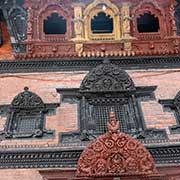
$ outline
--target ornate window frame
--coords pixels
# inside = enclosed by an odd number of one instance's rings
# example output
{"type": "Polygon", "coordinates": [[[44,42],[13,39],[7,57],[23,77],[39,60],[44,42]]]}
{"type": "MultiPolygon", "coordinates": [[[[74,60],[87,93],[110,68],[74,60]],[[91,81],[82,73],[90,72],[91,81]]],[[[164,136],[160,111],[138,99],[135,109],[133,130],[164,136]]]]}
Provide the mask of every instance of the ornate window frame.
{"type": "Polygon", "coordinates": [[[47,41],[65,41],[69,40],[72,36],[72,32],[71,21],[70,22],[71,16],[61,5],[52,3],[50,4],[45,4],[47,5],[43,7],[38,14],[38,23],[37,21],[38,27],[38,37],[40,40],[47,41]],[[52,13],[56,13],[60,16],[62,16],[65,20],[66,18],[67,30],[65,34],[59,34],[55,35],[45,34],[44,31],[44,20],[46,20],[52,13]]]}
{"type": "Polygon", "coordinates": [[[62,143],[77,142],[92,140],[94,138],[105,132],[102,130],[106,123],[105,121],[108,121],[108,116],[111,109],[115,112],[120,121],[122,125],[121,131],[129,134],[137,138],[145,140],[160,140],[167,139],[167,135],[165,129],[160,130],[152,128],[148,129],[146,126],[141,109],[140,102],[149,99],[154,99],[153,91],[157,88],[155,86],[151,87],[135,87],[134,83],[128,74],[118,66],[106,61],[103,65],[99,65],[91,70],[85,77],[81,84],[80,89],[56,89],[61,95],[61,102],[66,102],[76,104],[78,113],[79,120],[79,124],[78,131],[74,132],[64,133],[60,133],[60,140],[62,143]],[[103,119],[100,123],[99,119],[103,119]],[[99,112],[94,112],[98,109],[99,112]],[[101,127],[97,128],[99,124],[101,127]]]}
{"type": "Polygon", "coordinates": [[[47,104],[45,104],[39,96],[34,93],[30,91],[28,87],[25,87],[23,92],[19,93],[13,100],[10,105],[1,105],[0,107],[0,111],[2,111],[4,115],[7,119],[4,130],[0,132],[0,137],[3,138],[14,138],[33,138],[52,137],[54,134],[54,130],[48,130],[45,128],[46,120],[46,115],[48,115],[48,113],[54,114],[54,110],[59,106],[59,103],[47,104]]]}
{"type": "Polygon", "coordinates": [[[132,24],[133,30],[133,37],[135,37],[142,40],[155,40],[164,38],[164,37],[166,33],[165,26],[166,24],[164,22],[165,16],[164,12],[159,6],[157,2],[147,1],[143,0],[145,1],[141,1],[138,6],[137,6],[132,10],[133,20],[133,26],[132,24]],[[146,13],[153,15],[158,18],[159,22],[159,32],[155,32],[141,33],[138,32],[137,23],[137,18],[144,15],[146,13]]]}
{"type": "Polygon", "coordinates": [[[84,22],[85,36],[85,40],[120,40],[120,39],[122,35],[122,29],[120,21],[120,12],[119,8],[108,0],[104,0],[100,1],[99,0],[95,0],[95,1],[87,6],[83,13],[84,17],[84,22]],[[93,19],[99,12],[103,12],[107,15],[111,16],[111,17],[113,20],[113,25],[114,25],[112,33],[100,33],[96,34],[92,33],[91,28],[91,19],[93,19]],[[102,9],[102,5],[104,5],[108,8],[107,9],[103,11],[102,9]]]}
{"type": "Polygon", "coordinates": [[[176,122],[177,124],[173,126],[170,126],[169,129],[172,135],[173,134],[179,134],[180,132],[180,90],[176,95],[174,99],[171,99],[159,100],[159,102],[162,106],[163,105],[164,110],[168,110],[166,111],[170,110],[174,112],[174,115],[176,119],[176,122]]]}

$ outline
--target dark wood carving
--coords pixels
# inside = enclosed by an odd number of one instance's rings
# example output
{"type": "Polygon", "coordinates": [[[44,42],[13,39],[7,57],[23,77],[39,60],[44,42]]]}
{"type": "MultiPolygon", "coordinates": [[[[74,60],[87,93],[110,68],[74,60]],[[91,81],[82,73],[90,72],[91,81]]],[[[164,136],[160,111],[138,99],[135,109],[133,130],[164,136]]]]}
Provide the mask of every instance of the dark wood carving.
{"type": "Polygon", "coordinates": [[[162,139],[167,138],[165,130],[147,129],[144,121],[140,106],[140,99],[138,94],[138,90],[135,86],[133,81],[129,75],[123,70],[118,66],[112,64],[105,60],[103,64],[98,66],[93,69],[87,74],[82,82],[79,90],[80,108],[80,130],[82,134],[82,140],[85,140],[89,139],[88,134],[91,136],[102,134],[107,131],[106,124],[109,119],[109,114],[112,109],[120,120],[121,126],[121,132],[127,133],[134,137],[141,139],[162,139]]]}
{"type": "MultiPolygon", "coordinates": [[[[5,128],[4,132],[0,134],[2,135],[5,134],[5,138],[33,138],[31,137],[39,138],[45,136],[43,135],[53,134],[53,131],[45,129],[45,117],[49,109],[39,96],[34,93],[30,91],[29,91],[27,87],[25,87],[24,92],[21,93],[16,96],[13,100],[11,104],[8,108],[9,110],[8,117],[5,128]]],[[[54,105],[56,107],[60,104],[55,104],[52,105],[52,109],[54,105]]]]}
{"type": "Polygon", "coordinates": [[[22,41],[26,39],[27,37],[27,13],[23,8],[19,7],[15,7],[15,8],[10,9],[9,14],[10,22],[12,26],[13,30],[14,31],[15,31],[14,35],[16,36],[16,39],[22,41]]]}
{"type": "Polygon", "coordinates": [[[166,108],[167,110],[167,108],[173,111],[174,111],[175,116],[177,124],[173,126],[170,126],[169,128],[172,134],[179,134],[180,132],[180,90],[175,97],[174,99],[160,100],[159,99],[159,103],[163,105],[165,109],[166,108]]]}
{"type": "Polygon", "coordinates": [[[108,62],[101,65],[96,68],[95,68],[86,76],[81,84],[80,88],[80,92],[104,92],[116,92],[131,91],[135,90],[135,86],[132,80],[126,72],[122,70],[117,66],[109,63],[108,62]]]}
{"type": "Polygon", "coordinates": [[[3,9],[3,16],[8,26],[8,29],[10,33],[11,37],[11,44],[13,48],[15,53],[25,52],[26,47],[23,43],[23,42],[27,37],[27,14],[26,10],[21,6],[23,5],[15,2],[17,1],[7,1],[5,0],[4,4],[0,4],[0,8],[3,9]]]}
{"type": "Polygon", "coordinates": [[[119,121],[117,121],[113,112],[111,112],[110,117],[110,121],[108,124],[108,131],[106,134],[102,135],[89,145],[87,147],[83,152],[80,157],[78,162],[77,171],[77,176],[82,177],[105,177],[114,176],[114,177],[130,175],[157,175],[157,171],[155,165],[155,163],[152,157],[148,151],[141,143],[129,136],[123,133],[119,133],[119,121]]]}

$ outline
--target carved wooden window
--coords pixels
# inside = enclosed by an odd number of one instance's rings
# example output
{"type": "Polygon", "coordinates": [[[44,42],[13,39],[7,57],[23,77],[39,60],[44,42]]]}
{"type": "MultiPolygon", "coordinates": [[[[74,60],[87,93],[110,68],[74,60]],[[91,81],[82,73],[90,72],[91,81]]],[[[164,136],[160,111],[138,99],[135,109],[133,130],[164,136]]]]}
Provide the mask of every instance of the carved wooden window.
{"type": "Polygon", "coordinates": [[[164,11],[157,5],[157,3],[152,1],[151,3],[145,1],[141,1],[138,5],[133,8],[131,12],[133,16],[132,26],[133,28],[133,36],[140,40],[158,40],[164,38],[166,31],[165,29],[167,28],[166,25],[167,25],[165,19],[166,19],[164,11]]]}
{"type": "Polygon", "coordinates": [[[158,32],[160,27],[159,26],[159,21],[158,17],[155,17],[155,15],[152,15],[148,13],[143,14],[145,15],[141,15],[141,16],[137,18],[137,25],[138,31],[139,33],[143,33],[146,32],[144,33],[153,32],[158,32]]]}
{"type": "Polygon", "coordinates": [[[135,87],[134,83],[128,74],[117,66],[105,61],[104,64],[98,66],[92,69],[85,77],[81,84],[80,89],[58,89],[58,91],[61,95],[61,102],[76,104],[77,106],[79,121],[79,131],[60,134],[61,135],[60,139],[62,143],[73,142],[80,142],[77,140],[90,140],[99,135],[104,134],[107,130],[106,125],[109,120],[109,115],[110,111],[114,111],[117,117],[120,122],[120,130],[133,136],[137,138],[150,139],[163,139],[167,137],[165,130],[149,129],[147,128],[142,114],[141,107],[141,101],[149,99],[154,99],[153,91],[157,88],[153,86],[149,87],[135,87]]]}
{"type": "Polygon", "coordinates": [[[65,34],[67,30],[67,23],[65,18],[64,20],[64,17],[58,15],[58,13],[52,13],[51,16],[50,16],[45,20],[44,21],[44,33],[47,34],[65,34]]]}
{"type": "Polygon", "coordinates": [[[159,100],[159,103],[163,105],[165,109],[165,110],[169,110],[169,109],[174,112],[174,113],[176,120],[177,124],[173,126],[170,126],[169,128],[171,133],[174,134],[179,134],[180,132],[180,90],[175,97],[174,99],[159,100]]]}
{"type": "MultiPolygon", "coordinates": [[[[98,1],[100,0],[95,0],[87,6],[83,11],[83,15],[82,19],[84,22],[82,27],[84,30],[84,38],[87,40],[97,40],[95,41],[102,40],[120,40],[121,36],[122,26],[120,26],[121,22],[120,13],[120,9],[114,4],[111,1],[107,0],[98,1]]],[[[78,28],[75,28],[76,32],[78,32],[78,28]]],[[[78,19],[78,17],[75,18],[78,19]]],[[[82,35],[83,37],[83,32],[82,35]]]]}
{"type": "MultiPolygon", "coordinates": [[[[83,131],[84,129],[94,134],[104,134],[107,130],[106,125],[109,120],[109,115],[110,111],[114,111],[116,115],[120,122],[121,131],[129,134],[134,135],[145,137],[149,137],[154,134],[154,130],[147,129],[145,123],[143,119],[139,101],[144,95],[144,88],[136,88],[133,81],[128,74],[117,66],[109,63],[105,63],[102,65],[100,65],[93,69],[84,79],[81,84],[79,92],[81,97],[80,108],[80,130],[83,131]],[[142,134],[139,132],[143,132],[142,134]]],[[[163,138],[166,130],[159,131],[155,130],[159,138],[163,138]]],[[[152,93],[152,88],[150,92],[152,93]]]]}
{"type": "Polygon", "coordinates": [[[49,1],[48,4],[46,1],[45,6],[43,2],[40,2],[39,9],[36,10],[37,14],[39,14],[37,18],[38,18],[37,29],[33,26],[35,31],[37,31],[36,34],[39,39],[48,42],[63,42],[69,40],[72,36],[72,23],[71,10],[68,11],[60,2],[53,3],[49,1]]]}
{"type": "MultiPolygon", "coordinates": [[[[42,100],[39,96],[34,93],[29,91],[27,87],[26,87],[23,92],[17,95],[13,100],[10,106],[9,107],[9,114],[6,125],[5,130],[5,137],[8,138],[20,138],[41,137],[49,134],[53,134],[53,131],[47,130],[45,128],[45,118],[46,114],[48,111],[48,105],[44,104],[42,100]]],[[[56,107],[59,105],[57,104],[51,104],[52,108],[56,107]]]]}
{"type": "Polygon", "coordinates": [[[112,33],[113,31],[113,20],[110,15],[106,15],[104,12],[100,12],[95,16],[94,15],[93,19],[91,19],[91,30],[93,34],[100,33],[112,33]]]}
{"type": "MultiPolygon", "coordinates": [[[[114,98],[110,97],[104,97],[99,95],[99,97],[89,98],[91,99],[86,98],[81,102],[81,106],[82,108],[85,104],[86,110],[86,115],[84,116],[87,116],[88,120],[84,125],[86,125],[81,128],[84,129],[93,130],[95,134],[102,134],[106,132],[107,131],[107,127],[106,125],[109,120],[109,116],[108,116],[111,111],[114,111],[120,122],[121,126],[121,131],[124,132],[131,134],[131,130],[136,129],[136,113],[135,109],[133,106],[133,100],[130,96],[129,98],[125,97],[120,97],[116,94],[114,98]]],[[[83,113],[85,109],[81,109],[81,113],[83,113]]],[[[144,127],[140,127],[141,131],[144,127]]]]}

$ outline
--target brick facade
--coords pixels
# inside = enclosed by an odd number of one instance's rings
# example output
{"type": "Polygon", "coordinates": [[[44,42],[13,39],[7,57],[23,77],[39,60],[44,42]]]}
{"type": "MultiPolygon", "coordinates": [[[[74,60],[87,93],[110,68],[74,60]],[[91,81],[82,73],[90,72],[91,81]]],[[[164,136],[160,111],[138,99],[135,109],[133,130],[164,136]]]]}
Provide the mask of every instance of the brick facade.
{"type": "MultiPolygon", "coordinates": [[[[63,72],[61,73],[42,73],[20,74],[4,74],[0,75],[0,92],[1,96],[0,103],[1,105],[6,104],[10,104],[12,100],[17,94],[21,92],[24,86],[28,86],[31,91],[35,92],[42,98],[45,103],[51,103],[60,102],[60,95],[56,92],[56,88],[78,88],[81,82],[87,73],[87,72],[63,72]]],[[[148,128],[156,128],[158,129],[165,128],[169,134],[168,127],[176,124],[176,121],[173,112],[164,112],[162,106],[158,102],[159,99],[173,99],[179,90],[180,84],[179,80],[180,76],[180,72],[176,69],[177,70],[158,70],[136,71],[128,71],[129,75],[130,75],[137,86],[157,86],[157,90],[155,91],[155,95],[156,99],[142,102],[142,109],[144,116],[145,121],[148,128]]],[[[58,136],[59,132],[67,132],[76,131],[78,128],[78,122],[77,105],[66,102],[61,104],[57,110],[56,115],[52,115],[47,117],[46,125],[47,129],[51,129],[56,131],[55,139],[37,140],[6,140],[1,142],[0,146],[6,144],[29,144],[33,143],[44,144],[48,143],[57,144],[58,142],[58,136]]],[[[5,118],[1,116],[1,131],[5,122],[5,118]]],[[[172,138],[180,137],[179,135],[168,135],[172,138]]]]}
{"type": "MultiPolygon", "coordinates": [[[[0,163],[4,164],[0,168],[6,168],[11,167],[15,169],[0,169],[0,180],[10,180],[14,179],[21,180],[73,180],[78,179],[75,175],[76,167],[68,162],[64,162],[66,166],[59,166],[53,162],[56,166],[48,164],[49,158],[60,161],[72,159],[76,165],[77,152],[68,154],[70,150],[84,149],[87,142],[83,143],[83,131],[79,132],[80,116],[78,103],[68,101],[61,101],[62,94],[58,93],[56,89],[64,89],[79,88],[82,81],[88,73],[88,70],[100,64],[98,60],[109,58],[114,65],[119,63],[124,69],[128,64],[127,73],[132,79],[133,88],[128,91],[129,86],[124,92],[123,97],[118,91],[114,91],[111,99],[118,100],[125,102],[128,108],[124,108],[130,115],[133,112],[131,120],[127,120],[127,129],[140,131],[146,133],[142,124],[143,118],[147,128],[162,130],[154,133],[150,131],[150,135],[157,137],[156,142],[151,139],[145,139],[144,143],[156,160],[158,172],[167,175],[167,180],[176,180],[180,179],[179,166],[179,162],[176,158],[180,151],[179,147],[172,147],[180,142],[180,133],[171,133],[169,127],[176,125],[178,130],[175,132],[180,132],[180,125],[177,124],[175,114],[172,109],[166,109],[157,101],[160,100],[174,99],[176,95],[180,90],[180,65],[178,57],[180,52],[180,23],[179,19],[180,15],[180,3],[173,0],[144,0],[140,2],[136,0],[131,1],[127,0],[93,0],[89,1],[81,0],[67,0],[63,1],[57,0],[39,0],[41,1],[32,0],[18,1],[0,0],[0,36],[2,35],[3,44],[0,48],[0,105],[2,112],[0,108],[0,163]],[[16,115],[20,116],[17,112],[13,111],[11,106],[7,109],[9,117],[3,114],[3,108],[11,104],[12,100],[20,93],[23,92],[24,87],[28,87],[30,91],[38,95],[42,100],[44,105],[42,109],[33,108],[29,111],[22,107],[16,110],[24,110],[25,117],[11,118],[16,115]],[[35,111],[41,115],[39,119],[46,123],[33,129],[35,130],[53,130],[54,134],[49,135],[47,131],[44,133],[48,136],[36,137],[32,132],[31,137],[15,138],[11,136],[8,138],[6,133],[16,131],[18,122],[22,123],[22,118],[25,121],[31,119],[35,111]],[[44,21],[50,18],[53,14],[57,15],[66,21],[67,25],[65,34],[46,34],[44,28],[44,21]],[[112,19],[114,28],[111,33],[94,33],[91,26],[92,20],[99,16],[102,12],[107,17],[112,19]],[[141,101],[142,118],[136,107],[139,102],[133,94],[136,90],[136,87],[146,87],[148,86],[157,87],[152,98],[146,97],[141,101]],[[138,28],[138,20],[147,15],[158,20],[159,27],[156,31],[140,32],[138,28]],[[76,132],[80,142],[74,145],[70,144],[65,145],[61,143],[61,133],[68,135],[72,132],[76,132]],[[51,156],[41,151],[53,151],[57,148],[59,152],[62,147],[65,154],[57,152],[51,156]],[[61,103],[59,107],[49,110],[46,106],[54,104],[61,103]],[[164,128],[168,137],[162,140],[158,133],[162,133],[164,128]],[[153,151],[154,145],[158,145],[157,141],[161,141],[156,151],[153,151]],[[38,159],[40,165],[34,164],[33,158],[38,159]],[[29,167],[25,161],[31,159],[32,163],[29,167]],[[14,151],[22,151],[27,154],[23,155],[14,151]],[[33,150],[38,151],[33,155],[29,151],[33,150]],[[151,59],[151,64],[147,59],[153,57],[157,60],[151,59]],[[9,130],[5,129],[10,120],[9,130]],[[22,156],[22,166],[18,164],[22,156]],[[168,161],[168,155],[174,159],[168,161]],[[121,97],[116,98],[117,92],[119,93],[121,97]],[[170,64],[171,56],[174,64],[170,64]],[[140,122],[142,126],[135,127],[140,122]],[[175,161],[177,167],[171,164],[175,161]],[[13,158],[15,165],[11,164],[13,158]],[[56,168],[45,169],[43,168],[56,167],[56,168]],[[44,158],[48,165],[44,164],[44,158]],[[169,62],[169,68],[165,69],[166,68],[169,62]],[[44,119],[44,114],[46,117],[46,122],[44,119]],[[13,154],[8,155],[9,151],[13,154]],[[74,69],[70,69],[73,65],[74,69]],[[163,161],[163,165],[159,166],[163,161]],[[16,121],[12,123],[15,118],[16,121]]],[[[108,96],[108,93],[101,90],[97,92],[97,97],[102,96],[108,96]]],[[[103,83],[107,85],[112,79],[102,79],[103,83]]],[[[29,122],[38,123],[37,116],[33,120],[29,122]]],[[[71,136],[73,143],[74,139],[75,133],[71,136]]],[[[121,78],[125,81],[122,70],[121,78]]],[[[86,106],[80,106],[87,111],[86,106]]],[[[111,180],[114,178],[107,178],[107,180],[111,180]]],[[[31,101],[37,103],[35,99],[31,101]]],[[[114,72],[115,76],[119,73],[114,72]]]]}

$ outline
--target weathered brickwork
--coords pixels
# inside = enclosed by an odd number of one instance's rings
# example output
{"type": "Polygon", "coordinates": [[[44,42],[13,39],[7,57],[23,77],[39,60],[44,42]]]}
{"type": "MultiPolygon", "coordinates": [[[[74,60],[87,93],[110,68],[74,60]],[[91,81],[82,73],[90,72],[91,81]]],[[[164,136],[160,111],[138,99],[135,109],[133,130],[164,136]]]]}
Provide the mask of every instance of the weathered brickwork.
{"type": "MultiPolygon", "coordinates": [[[[78,88],[80,84],[87,72],[65,72],[63,73],[52,73],[18,74],[4,74],[0,76],[0,92],[1,96],[0,103],[1,105],[6,104],[10,104],[13,98],[20,92],[22,92],[23,86],[29,86],[30,90],[38,94],[42,98],[45,103],[51,103],[60,102],[60,95],[56,92],[56,88],[78,88]]],[[[180,84],[179,80],[180,76],[179,70],[150,70],[148,71],[128,71],[128,72],[137,86],[157,86],[157,90],[155,92],[156,99],[148,101],[142,102],[142,109],[146,123],[148,128],[156,128],[160,129],[163,128],[167,129],[167,133],[169,134],[168,127],[176,124],[176,121],[173,112],[164,112],[162,106],[158,103],[158,99],[172,99],[180,89],[180,84]]],[[[57,144],[59,139],[59,132],[65,132],[76,131],[78,128],[78,121],[77,106],[76,104],[62,103],[58,109],[57,107],[56,115],[52,114],[53,115],[47,117],[46,124],[47,129],[55,130],[55,138],[38,140],[37,139],[29,140],[5,140],[0,143],[2,145],[8,144],[9,145],[19,144],[17,145],[24,144],[57,144]]],[[[5,118],[1,116],[1,121],[0,126],[2,130],[5,123],[5,118]]],[[[170,135],[171,138],[176,138],[177,136],[170,135]]]]}
{"type": "Polygon", "coordinates": [[[14,179],[19,180],[43,180],[41,176],[37,170],[11,170],[7,169],[9,170],[0,170],[0,180],[10,180],[14,179]]]}
{"type": "MultiPolygon", "coordinates": [[[[113,117],[108,125],[112,127],[110,131],[114,142],[114,127],[118,133],[119,121],[123,132],[125,128],[128,134],[131,130],[133,137],[140,138],[154,158],[158,171],[169,180],[180,180],[179,166],[172,167],[173,163],[180,165],[180,147],[180,125],[177,121],[180,110],[180,100],[176,95],[180,91],[180,68],[179,64],[180,44],[180,2],[176,0],[132,0],[63,0],[0,0],[0,49],[0,106],[0,180],[70,180],[75,180],[75,165],[82,148],[85,148],[87,141],[96,138],[98,128],[93,125],[102,126],[106,120],[104,114],[110,111],[116,111],[121,115],[115,127],[113,117]],[[104,58],[104,64],[108,63],[107,58],[112,60],[114,65],[119,65],[128,70],[128,76],[123,76],[124,72],[104,66],[104,69],[92,71],[89,81],[83,81],[87,89],[93,84],[92,92],[83,90],[75,97],[76,90],[63,91],[62,89],[79,88],[83,79],[87,74],[89,69],[99,65],[104,58]],[[95,119],[96,107],[100,109],[98,113],[104,118],[103,122],[91,119],[95,119]],[[47,176],[49,171],[43,168],[51,168],[49,177],[43,176],[43,170],[47,176]],[[50,30],[59,28],[64,31],[55,32],[50,30]],[[169,106],[163,105],[162,100],[166,101],[169,106]],[[123,91],[123,96],[115,94],[123,91]],[[1,169],[11,167],[20,169],[1,169]],[[66,93],[72,93],[73,99],[66,93]],[[87,124],[86,129],[81,124],[87,124]],[[177,101],[168,99],[174,99],[175,95],[177,101]],[[116,77],[121,80],[116,82],[116,77]],[[150,96],[154,90],[154,96],[150,96]],[[75,144],[67,144],[71,141],[75,144]],[[167,138],[164,128],[168,134],[167,138]],[[120,108],[116,109],[117,104],[120,108]],[[109,76],[106,77],[106,71],[109,76]],[[79,108],[82,108],[81,114],[79,108]],[[41,169],[32,169],[37,167],[41,169]],[[92,101],[96,102],[95,106],[92,101]],[[144,119],[146,128],[144,127],[144,119]],[[77,132],[72,134],[69,132],[77,132]],[[104,86],[106,91],[102,87],[104,86]]],[[[134,162],[134,157],[121,161],[127,154],[123,156],[115,150],[114,157],[112,157],[112,147],[110,147],[110,155],[114,161],[120,160],[117,167],[124,166],[124,173],[129,166],[133,172],[133,167],[139,167],[134,162]]],[[[127,148],[142,159],[143,151],[136,151],[132,143],[127,144],[127,148]]],[[[101,166],[96,169],[102,168],[103,161],[98,161],[97,156],[93,161],[101,166]]],[[[107,180],[118,179],[127,179],[123,177],[112,178],[108,177],[107,180]]],[[[110,161],[105,158],[107,165],[110,161]]],[[[101,147],[97,144],[95,149],[101,147]]],[[[144,163],[148,166],[146,159],[144,163]]],[[[90,158],[94,156],[90,153],[90,158]]],[[[113,171],[116,166],[112,166],[113,171]]],[[[104,152],[106,157],[108,153],[104,152]]]]}

